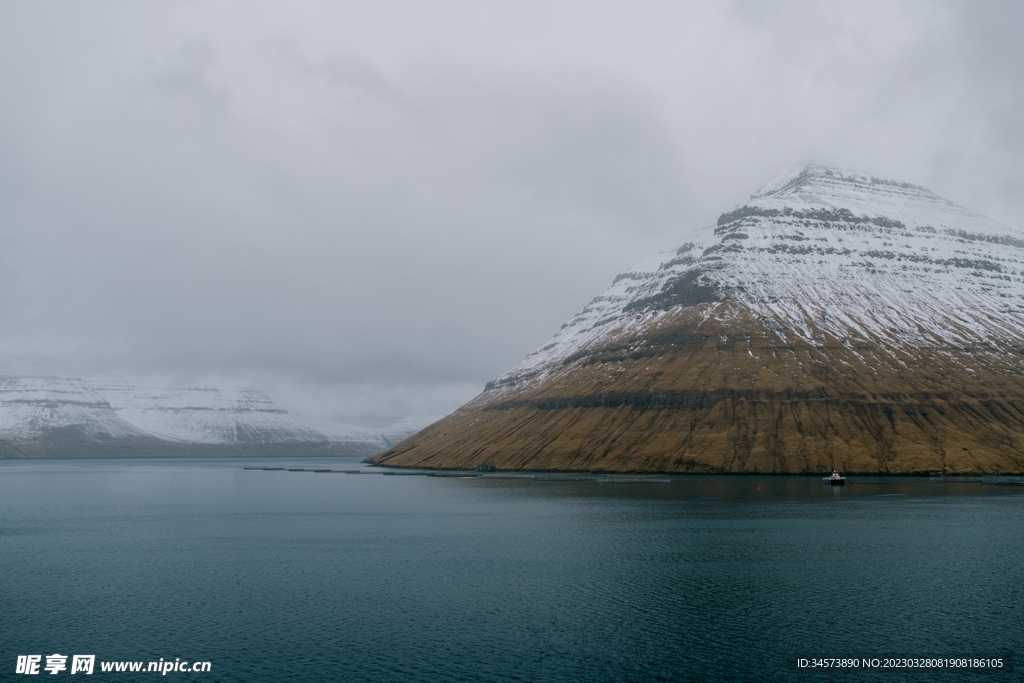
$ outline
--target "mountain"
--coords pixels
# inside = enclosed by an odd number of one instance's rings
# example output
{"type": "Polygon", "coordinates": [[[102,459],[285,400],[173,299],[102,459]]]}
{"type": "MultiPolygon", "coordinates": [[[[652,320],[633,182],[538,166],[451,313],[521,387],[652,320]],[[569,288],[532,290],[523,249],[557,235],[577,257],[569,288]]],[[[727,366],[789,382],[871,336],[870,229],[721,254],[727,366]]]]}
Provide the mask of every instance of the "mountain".
{"type": "Polygon", "coordinates": [[[0,457],[145,457],[262,455],[275,456],[345,455],[368,456],[383,450],[429,424],[437,418],[406,418],[386,426],[370,429],[320,419],[292,416],[257,388],[227,390],[207,386],[179,388],[140,385],[114,379],[87,379],[38,376],[0,377],[0,457]]]}
{"type": "Polygon", "coordinates": [[[170,444],[176,444],[192,455],[230,455],[234,451],[256,454],[276,455],[337,453],[343,450],[345,454],[364,455],[380,450],[371,448],[346,448],[347,444],[336,442],[322,432],[295,419],[285,410],[277,406],[261,390],[250,388],[226,390],[208,386],[177,388],[143,386],[115,380],[96,379],[88,382],[95,392],[106,399],[120,419],[170,444]]]}
{"type": "Polygon", "coordinates": [[[502,469],[704,472],[814,473],[829,472],[1024,472],[1024,236],[917,186],[850,170],[812,164],[785,173],[672,252],[655,254],[620,276],[535,353],[487,385],[483,393],[451,415],[371,460],[394,466],[469,467],[488,463],[502,469]]]}
{"type": "Polygon", "coordinates": [[[107,402],[80,379],[51,377],[2,377],[0,381],[0,457],[35,457],[53,455],[68,457],[92,457],[103,453],[113,455],[152,454],[160,450],[163,444],[160,439],[120,418],[107,402]]]}

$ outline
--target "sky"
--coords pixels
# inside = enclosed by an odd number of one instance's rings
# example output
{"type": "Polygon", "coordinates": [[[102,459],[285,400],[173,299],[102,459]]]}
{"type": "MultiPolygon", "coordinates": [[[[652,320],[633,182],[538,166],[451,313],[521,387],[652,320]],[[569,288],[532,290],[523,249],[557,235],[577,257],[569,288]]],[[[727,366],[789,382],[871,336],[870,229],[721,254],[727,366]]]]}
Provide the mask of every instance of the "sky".
{"type": "Polygon", "coordinates": [[[216,2],[14,2],[0,3],[0,372],[122,376],[150,382],[257,386],[290,411],[365,425],[453,410],[544,342],[620,273],[651,252],[673,248],[785,169],[815,159],[919,184],[1017,230],[1024,230],[1024,47],[1019,39],[1024,3],[919,1],[545,2],[216,2]]]}

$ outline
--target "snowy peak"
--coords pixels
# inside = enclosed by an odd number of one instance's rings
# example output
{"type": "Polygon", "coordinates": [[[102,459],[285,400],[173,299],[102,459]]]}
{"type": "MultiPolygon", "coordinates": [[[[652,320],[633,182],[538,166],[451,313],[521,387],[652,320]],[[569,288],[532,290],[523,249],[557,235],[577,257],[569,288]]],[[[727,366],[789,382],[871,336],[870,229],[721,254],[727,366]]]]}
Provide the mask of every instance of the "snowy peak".
{"type": "Polygon", "coordinates": [[[718,219],[721,226],[729,217],[745,209],[793,215],[826,215],[837,211],[849,212],[853,218],[884,219],[882,224],[901,225],[910,229],[945,229],[970,227],[973,231],[990,232],[1006,231],[1002,226],[941,197],[927,189],[907,182],[883,178],[865,172],[813,163],[785,172],[753,194],[748,202],[718,219]]]}
{"type": "Polygon", "coordinates": [[[666,316],[697,315],[706,318],[742,314],[780,331],[816,344],[825,333],[840,339],[867,339],[892,346],[953,341],[1007,346],[1024,332],[1024,236],[914,185],[846,169],[810,164],[784,174],[765,186],[746,203],[722,215],[715,224],[693,234],[691,240],[673,252],[655,254],[615,278],[610,288],[593,300],[541,348],[487,386],[491,389],[515,387],[525,381],[535,383],[597,347],[641,336],[666,316]]]}
{"type": "Polygon", "coordinates": [[[852,197],[875,196],[897,196],[904,200],[945,202],[941,198],[925,188],[901,181],[885,179],[860,171],[817,163],[809,163],[787,171],[761,187],[750,199],[798,197],[804,199],[817,198],[821,201],[842,201],[852,197]]]}

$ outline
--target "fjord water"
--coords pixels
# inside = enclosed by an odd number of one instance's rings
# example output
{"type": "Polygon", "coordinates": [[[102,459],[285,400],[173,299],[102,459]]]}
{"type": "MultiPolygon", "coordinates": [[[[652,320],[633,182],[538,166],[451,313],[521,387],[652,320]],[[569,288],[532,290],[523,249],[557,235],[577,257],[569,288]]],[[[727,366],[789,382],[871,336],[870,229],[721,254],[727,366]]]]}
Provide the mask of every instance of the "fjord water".
{"type": "MultiPolygon", "coordinates": [[[[168,673],[168,677],[223,681],[316,681],[1019,680],[1020,672],[880,671],[810,671],[796,668],[797,657],[1006,657],[1024,646],[1019,604],[1024,593],[1024,489],[967,483],[936,484],[926,479],[863,479],[839,490],[810,477],[679,477],[666,484],[626,484],[246,470],[245,465],[361,469],[355,460],[269,462],[237,459],[217,461],[0,461],[1,678],[12,678],[19,654],[96,654],[97,661],[181,659],[212,661],[211,673],[168,673]]],[[[126,681],[153,676],[103,673],[126,681]]]]}

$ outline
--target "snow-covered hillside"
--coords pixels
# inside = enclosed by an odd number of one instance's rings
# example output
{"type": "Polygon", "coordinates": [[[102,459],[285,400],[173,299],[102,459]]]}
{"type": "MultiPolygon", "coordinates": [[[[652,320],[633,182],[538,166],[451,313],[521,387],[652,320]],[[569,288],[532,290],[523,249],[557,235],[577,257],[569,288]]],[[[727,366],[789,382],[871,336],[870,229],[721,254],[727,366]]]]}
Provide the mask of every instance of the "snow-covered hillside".
{"type": "Polygon", "coordinates": [[[494,390],[540,380],[567,358],[615,338],[634,336],[681,306],[733,300],[780,329],[793,331],[811,342],[816,334],[829,333],[841,339],[863,338],[880,345],[959,341],[1001,346],[1024,330],[1024,236],[914,185],[840,168],[811,164],[782,175],[754,194],[748,202],[721,216],[716,224],[696,232],[676,251],[655,254],[616,278],[610,288],[592,301],[542,348],[488,385],[494,390]]]}
{"type": "Polygon", "coordinates": [[[321,432],[297,421],[285,410],[277,406],[261,391],[249,388],[226,390],[210,387],[169,388],[149,387],[108,380],[92,380],[89,384],[97,395],[104,397],[120,419],[146,432],[167,440],[201,444],[233,444],[300,442],[325,442],[330,439],[321,432]]]}
{"type": "Polygon", "coordinates": [[[258,389],[246,388],[228,390],[207,386],[169,388],[107,378],[88,379],[42,376],[0,377],[0,457],[22,457],[26,455],[103,456],[105,448],[116,447],[119,455],[195,455],[243,452],[278,454],[331,454],[370,455],[385,449],[438,419],[411,417],[381,427],[365,428],[326,419],[291,415],[258,389]]]}
{"type": "Polygon", "coordinates": [[[53,377],[1,377],[0,382],[0,440],[19,443],[56,438],[61,435],[73,435],[77,438],[108,440],[150,437],[147,432],[120,418],[105,399],[97,394],[82,379],[53,377]]]}

